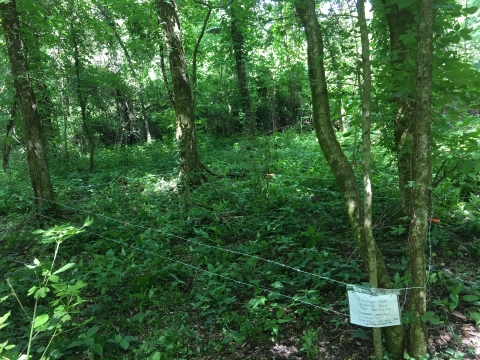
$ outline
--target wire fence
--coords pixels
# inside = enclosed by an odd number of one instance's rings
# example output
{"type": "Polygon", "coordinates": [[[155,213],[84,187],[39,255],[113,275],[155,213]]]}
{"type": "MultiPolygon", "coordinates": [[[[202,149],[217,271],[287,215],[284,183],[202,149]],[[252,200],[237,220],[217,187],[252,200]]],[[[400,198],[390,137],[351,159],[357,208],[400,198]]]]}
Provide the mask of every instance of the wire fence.
{"type": "MultiPolygon", "coordinates": [[[[273,260],[264,258],[260,256],[205,243],[200,241],[186,238],[158,228],[140,225],[126,219],[116,219],[109,216],[75,207],[57,202],[51,201],[50,202],[63,208],[82,213],[88,216],[102,218],[122,225],[140,229],[144,231],[152,231],[162,236],[166,236],[194,245],[239,256],[251,258],[268,263],[312,277],[316,278],[340,285],[347,286],[351,284],[325,276],[313,273],[273,260]]],[[[290,296],[253,284],[244,282],[188,263],[184,261],[172,258],[158,253],[158,251],[153,251],[111,238],[94,232],[89,230],[83,230],[97,237],[146,254],[169,261],[191,269],[218,277],[247,287],[254,288],[273,295],[289,299],[299,303],[311,306],[327,312],[329,312],[344,316],[349,315],[333,309],[320,306],[304,300],[296,296],[290,296]]],[[[430,233],[431,231],[431,222],[428,232],[429,253],[427,281],[425,287],[404,287],[396,289],[404,292],[404,298],[401,307],[402,311],[408,298],[408,291],[412,289],[426,289],[432,265],[432,249],[430,233]]],[[[37,214],[37,215],[54,222],[61,223],[59,220],[48,216],[44,214],[37,214]]],[[[145,242],[158,249],[160,246],[155,241],[145,242]]]]}

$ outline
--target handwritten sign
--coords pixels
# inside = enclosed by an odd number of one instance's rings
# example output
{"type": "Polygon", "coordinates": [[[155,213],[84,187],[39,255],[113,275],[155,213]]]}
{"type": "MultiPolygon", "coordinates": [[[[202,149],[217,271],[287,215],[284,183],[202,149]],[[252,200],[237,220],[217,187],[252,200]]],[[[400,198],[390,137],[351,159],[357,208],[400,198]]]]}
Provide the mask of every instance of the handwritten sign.
{"type": "Polygon", "coordinates": [[[399,290],[391,289],[364,288],[352,285],[348,285],[347,287],[350,311],[350,321],[351,323],[367,327],[383,327],[396,325],[400,325],[400,313],[398,301],[399,290]]]}

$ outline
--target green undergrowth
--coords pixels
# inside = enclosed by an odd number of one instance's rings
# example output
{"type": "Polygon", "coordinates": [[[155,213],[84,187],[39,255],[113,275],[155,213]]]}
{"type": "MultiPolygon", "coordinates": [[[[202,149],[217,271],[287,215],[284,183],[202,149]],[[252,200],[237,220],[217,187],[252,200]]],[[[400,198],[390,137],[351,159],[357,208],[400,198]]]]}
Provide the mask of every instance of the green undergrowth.
{"type": "MultiPolygon", "coordinates": [[[[1,355],[14,357],[30,348],[34,359],[42,358],[142,359],[228,358],[228,354],[241,351],[245,344],[268,349],[276,342],[292,338],[305,357],[316,358],[318,336],[347,328],[348,305],[345,295],[345,283],[366,283],[367,278],[352,237],[341,196],[313,134],[300,134],[291,131],[247,141],[240,139],[206,139],[200,146],[202,161],[216,176],[209,176],[209,182],[192,190],[188,200],[188,213],[184,212],[176,174],[177,152],[174,145],[157,142],[147,145],[97,150],[94,174],[86,176],[87,157],[72,153],[67,161],[60,154],[50,160],[51,174],[56,193],[57,210],[36,221],[32,214],[29,186],[23,163],[14,161],[10,174],[1,178],[5,186],[0,194],[2,206],[0,271],[9,282],[1,282],[0,347],[1,355]],[[32,233],[39,228],[50,231],[32,233]]],[[[449,312],[459,309],[478,323],[478,275],[451,265],[461,258],[466,266],[480,258],[480,239],[473,235],[478,228],[478,208],[458,205],[460,193],[446,181],[439,190],[442,195],[434,203],[440,223],[432,223],[429,247],[431,294],[429,322],[449,323],[449,312]]],[[[396,221],[397,182],[393,159],[379,148],[374,157],[375,235],[386,258],[397,287],[408,287],[408,264],[404,229],[396,221]]],[[[343,144],[359,171],[360,161],[355,146],[343,144]]],[[[362,330],[351,332],[352,338],[366,336],[362,330]]]]}

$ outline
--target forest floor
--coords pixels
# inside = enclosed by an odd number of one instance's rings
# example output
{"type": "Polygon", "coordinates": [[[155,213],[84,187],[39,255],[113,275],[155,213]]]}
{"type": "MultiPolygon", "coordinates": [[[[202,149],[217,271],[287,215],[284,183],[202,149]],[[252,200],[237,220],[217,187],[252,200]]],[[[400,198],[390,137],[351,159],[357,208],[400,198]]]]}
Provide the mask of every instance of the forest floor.
{"type": "MultiPolygon", "coordinates": [[[[87,157],[72,154],[67,162],[60,156],[51,160],[51,175],[55,188],[57,212],[39,216],[32,213],[28,176],[24,163],[13,155],[11,173],[0,178],[4,186],[0,193],[0,272],[8,278],[27,314],[42,314],[46,323],[35,328],[38,333],[31,346],[37,355],[45,351],[54,359],[370,359],[372,352],[371,330],[349,323],[345,284],[366,284],[364,267],[353,242],[341,197],[312,134],[298,134],[292,131],[257,139],[248,143],[238,139],[204,141],[200,147],[203,162],[217,175],[190,193],[186,205],[176,178],[176,151],[174,145],[162,143],[100,150],[96,157],[96,169],[91,176],[86,175],[87,157]],[[48,287],[46,294],[38,293],[38,303],[29,295],[48,287]],[[39,227],[50,231],[32,234],[39,227]],[[60,272],[52,277],[53,270],[60,268],[60,272]]],[[[435,201],[435,217],[441,221],[431,223],[428,244],[429,277],[427,310],[428,314],[429,353],[432,359],[480,359],[480,272],[480,223],[458,206],[461,190],[440,188],[435,201]]],[[[375,236],[389,267],[396,288],[408,287],[408,256],[404,227],[394,221],[398,193],[391,156],[382,149],[374,155],[375,236]]],[[[2,282],[0,288],[0,317],[10,310],[9,324],[1,330],[0,341],[16,345],[10,352],[19,352],[27,346],[30,327],[8,284],[2,282]]],[[[400,298],[404,322],[408,322],[408,294],[403,291],[400,298]]],[[[359,163],[356,147],[345,144],[352,162],[359,163]]]]}

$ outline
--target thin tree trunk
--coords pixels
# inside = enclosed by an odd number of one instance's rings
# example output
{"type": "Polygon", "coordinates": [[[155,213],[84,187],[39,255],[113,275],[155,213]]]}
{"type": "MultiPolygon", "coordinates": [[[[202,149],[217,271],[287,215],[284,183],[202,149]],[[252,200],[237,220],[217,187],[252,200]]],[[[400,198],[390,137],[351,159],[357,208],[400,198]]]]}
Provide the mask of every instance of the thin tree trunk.
{"type": "Polygon", "coordinates": [[[415,5],[400,9],[397,3],[389,1],[382,0],[385,16],[388,24],[390,36],[391,63],[393,87],[391,91],[402,95],[395,99],[397,106],[397,111],[394,132],[394,137],[395,147],[397,154],[397,167],[398,171],[400,195],[399,200],[399,209],[398,218],[403,218],[409,215],[409,207],[411,203],[410,192],[406,185],[412,180],[412,143],[414,100],[414,67],[409,64],[410,53],[410,49],[402,40],[402,36],[404,36],[410,31],[414,31],[416,22],[415,17],[415,5]]]}
{"type": "Polygon", "coordinates": [[[64,154],[65,158],[69,158],[68,145],[67,130],[68,122],[69,106],[68,96],[65,96],[64,91],[65,93],[65,86],[64,84],[65,80],[63,77],[61,82],[62,86],[61,93],[61,101],[63,117],[63,134],[64,150],[64,154]]]}
{"type": "MultiPolygon", "coordinates": [[[[346,206],[353,234],[358,246],[362,259],[368,268],[368,248],[366,243],[363,229],[364,223],[364,217],[362,204],[358,187],[353,169],[335,136],[334,130],[331,122],[327,84],[325,76],[323,42],[322,33],[316,16],[314,0],[296,0],[295,6],[304,28],[307,40],[307,49],[310,86],[312,95],[313,119],[318,140],[323,153],[336,179],[346,206]]],[[[392,287],[387,268],[380,250],[376,247],[377,274],[379,287],[388,288],[392,287]]],[[[401,353],[403,354],[403,347],[404,330],[402,326],[384,327],[387,344],[398,346],[402,349],[401,353]]],[[[398,348],[386,349],[391,353],[398,353],[398,348]]]]}
{"type": "Polygon", "coordinates": [[[208,23],[210,16],[212,12],[212,8],[209,7],[203,23],[202,28],[195,45],[193,54],[192,75],[193,98],[194,105],[194,107],[196,102],[197,78],[197,60],[199,48],[201,42],[205,33],[206,27],[208,23]]]}
{"type": "Polygon", "coordinates": [[[14,131],[15,119],[17,112],[18,105],[17,102],[17,98],[15,98],[12,107],[9,120],[7,124],[6,130],[6,134],[3,146],[3,169],[6,174],[9,166],[9,158],[11,146],[10,145],[14,131]]]}
{"type": "Polygon", "coordinates": [[[74,50],[74,56],[77,86],[76,87],[78,100],[80,105],[82,122],[82,126],[83,132],[87,140],[89,152],[89,168],[88,172],[92,174],[94,163],[94,141],[89,129],[87,121],[86,108],[86,96],[82,88],[80,72],[80,63],[78,46],[75,34],[73,32],[73,27],[72,31],[74,50]]]}
{"type": "MultiPolygon", "coordinates": [[[[129,52],[117,30],[116,24],[111,18],[107,11],[102,5],[95,1],[95,4],[105,19],[112,30],[116,39],[121,47],[128,62],[130,71],[133,78],[138,85],[138,80],[129,52]]],[[[140,89],[139,93],[141,109],[142,116],[144,121],[146,140],[147,144],[151,142],[151,136],[150,129],[145,107],[144,94],[143,90],[140,89]]]]}
{"type": "Polygon", "coordinates": [[[44,143],[42,128],[38,112],[36,99],[27,68],[27,62],[25,52],[25,48],[21,36],[19,16],[16,7],[15,0],[11,0],[9,3],[0,2],[0,12],[2,20],[2,25],[7,45],[11,68],[18,99],[18,103],[22,114],[22,123],[26,148],[28,167],[34,195],[34,203],[37,211],[41,212],[52,206],[54,199],[53,187],[50,179],[44,143]]]}
{"type": "Polygon", "coordinates": [[[412,215],[408,241],[410,257],[410,269],[413,285],[410,296],[410,310],[417,320],[410,324],[410,351],[412,356],[418,359],[425,356],[428,337],[426,326],[422,318],[426,310],[426,269],[425,246],[428,228],[428,213],[430,206],[429,188],[431,180],[431,165],[430,160],[432,85],[433,47],[433,32],[435,13],[432,0],[422,0],[419,23],[418,36],[418,53],[416,61],[415,112],[415,120],[413,138],[413,177],[414,185],[411,189],[412,193],[412,215]]]}
{"type": "MultiPolygon", "coordinates": [[[[361,86],[362,112],[362,130],[363,156],[363,181],[364,191],[363,224],[364,236],[368,252],[368,272],[370,285],[374,288],[378,288],[377,266],[376,259],[376,245],[372,228],[372,202],[373,196],[372,192],[371,161],[371,144],[370,133],[371,129],[370,120],[371,96],[371,90],[372,86],[371,81],[370,49],[367,24],[365,14],[365,9],[364,0],[357,0],[357,9],[360,31],[362,50],[363,80],[363,89],[361,86]]],[[[383,349],[381,328],[373,328],[373,334],[374,352],[377,360],[383,360],[383,349]]]]}
{"type": "MultiPolygon", "coordinates": [[[[160,41],[159,49],[160,53],[160,65],[163,79],[167,93],[168,97],[173,108],[175,108],[175,101],[174,96],[169,83],[165,64],[165,60],[163,42],[161,39],[160,41]]],[[[159,26],[162,26],[161,21],[159,16],[158,18],[159,26]]],[[[168,43],[167,46],[168,48],[168,43]]]]}
{"type": "Polygon", "coordinates": [[[246,67],[245,65],[244,44],[244,39],[242,31],[239,26],[239,22],[235,13],[235,9],[232,5],[230,9],[231,23],[231,36],[233,43],[238,86],[240,99],[240,104],[242,112],[244,128],[248,136],[251,137],[255,134],[255,120],[252,112],[251,105],[250,95],[248,87],[246,67]]]}
{"type": "MultiPolygon", "coordinates": [[[[120,125],[119,129],[120,135],[120,139],[117,143],[118,147],[122,146],[124,142],[124,137],[130,122],[130,113],[128,104],[120,89],[114,89],[115,94],[115,98],[117,107],[117,117],[120,121],[120,125]]],[[[128,140],[125,142],[128,143],[128,140]]]]}
{"type": "Polygon", "coordinates": [[[188,194],[188,186],[201,184],[207,180],[203,172],[203,167],[200,161],[195,134],[195,127],[193,109],[193,97],[180,32],[181,27],[179,22],[177,6],[174,0],[158,0],[158,16],[164,30],[169,51],[170,69],[172,79],[175,109],[177,125],[176,137],[179,145],[180,159],[180,177],[183,178],[186,185],[185,194],[188,194]]]}

